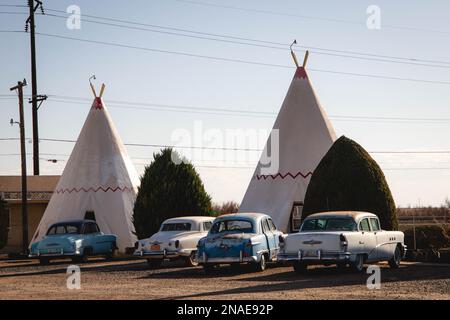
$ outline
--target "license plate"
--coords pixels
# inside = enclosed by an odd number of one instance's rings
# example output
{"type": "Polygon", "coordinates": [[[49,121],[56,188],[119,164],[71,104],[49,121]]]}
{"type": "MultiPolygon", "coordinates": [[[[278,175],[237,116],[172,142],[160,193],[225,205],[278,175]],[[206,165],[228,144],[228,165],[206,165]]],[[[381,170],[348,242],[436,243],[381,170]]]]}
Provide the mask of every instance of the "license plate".
{"type": "Polygon", "coordinates": [[[59,254],[61,253],[61,249],[46,249],[45,251],[44,249],[42,253],[45,254],[59,254]]]}
{"type": "Polygon", "coordinates": [[[152,246],[151,244],[151,250],[155,251],[159,251],[160,249],[160,245],[153,244],[152,246]]]}
{"type": "Polygon", "coordinates": [[[318,250],[308,250],[303,252],[303,257],[306,258],[317,258],[321,255],[320,254],[318,250]]]}

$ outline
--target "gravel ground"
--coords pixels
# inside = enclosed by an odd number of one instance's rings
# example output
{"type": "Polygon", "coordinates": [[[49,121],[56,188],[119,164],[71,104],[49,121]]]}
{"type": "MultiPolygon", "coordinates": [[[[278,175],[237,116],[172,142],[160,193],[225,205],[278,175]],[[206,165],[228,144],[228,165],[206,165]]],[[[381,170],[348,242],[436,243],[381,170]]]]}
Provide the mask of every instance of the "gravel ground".
{"type": "Polygon", "coordinates": [[[81,290],[69,290],[66,286],[67,276],[66,271],[70,261],[56,261],[48,266],[41,266],[31,260],[14,261],[10,260],[0,260],[0,299],[446,299],[450,299],[450,265],[410,263],[404,262],[398,270],[390,270],[387,265],[381,263],[381,288],[377,290],[370,290],[366,288],[367,274],[354,274],[350,272],[340,272],[334,267],[317,267],[310,270],[304,275],[296,275],[290,267],[270,267],[262,273],[253,272],[245,267],[238,270],[227,267],[206,276],[201,268],[187,268],[177,263],[163,264],[160,269],[148,270],[145,260],[119,260],[108,262],[97,259],[81,265],[81,290]]]}

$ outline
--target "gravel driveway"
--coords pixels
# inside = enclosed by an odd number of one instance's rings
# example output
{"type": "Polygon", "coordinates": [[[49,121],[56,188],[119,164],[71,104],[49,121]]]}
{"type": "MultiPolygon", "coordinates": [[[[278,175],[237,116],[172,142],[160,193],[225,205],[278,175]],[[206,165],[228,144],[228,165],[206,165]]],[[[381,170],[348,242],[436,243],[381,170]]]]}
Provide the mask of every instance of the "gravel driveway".
{"type": "Polygon", "coordinates": [[[18,261],[0,260],[0,299],[450,299],[450,265],[442,265],[411,263],[404,262],[398,270],[391,270],[385,264],[381,264],[381,288],[377,290],[369,290],[366,285],[368,274],[354,274],[350,272],[340,272],[334,267],[316,267],[304,275],[296,275],[290,267],[270,267],[263,273],[253,272],[247,268],[238,270],[226,267],[210,275],[204,275],[202,268],[186,268],[177,263],[163,264],[160,269],[148,270],[145,260],[118,260],[109,262],[98,259],[81,265],[81,290],[68,290],[66,284],[67,278],[66,269],[71,264],[67,261],[55,262],[48,266],[41,266],[30,260],[18,261]]]}

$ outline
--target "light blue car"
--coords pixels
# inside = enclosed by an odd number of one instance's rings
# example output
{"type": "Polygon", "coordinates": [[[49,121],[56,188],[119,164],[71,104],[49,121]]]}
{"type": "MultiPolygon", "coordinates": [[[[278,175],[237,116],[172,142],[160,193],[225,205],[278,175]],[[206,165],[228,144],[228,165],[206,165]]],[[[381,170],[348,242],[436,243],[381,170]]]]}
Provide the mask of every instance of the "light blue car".
{"type": "Polygon", "coordinates": [[[245,263],[254,265],[255,269],[259,271],[265,270],[267,262],[276,261],[279,248],[279,240],[282,232],[277,229],[270,216],[259,213],[239,213],[235,214],[228,214],[220,216],[214,220],[213,225],[207,236],[199,240],[197,254],[197,262],[204,267],[205,272],[210,272],[214,267],[224,264],[235,265],[245,263]]]}
{"type": "Polygon", "coordinates": [[[89,220],[74,220],[61,222],[54,224],[50,227],[45,237],[40,241],[36,242],[31,245],[29,258],[38,258],[41,264],[47,264],[53,259],[69,257],[75,262],[79,263],[87,261],[88,256],[104,256],[108,259],[113,257],[117,249],[116,241],[117,237],[114,235],[106,235],[101,232],[95,221],[89,220]]]}

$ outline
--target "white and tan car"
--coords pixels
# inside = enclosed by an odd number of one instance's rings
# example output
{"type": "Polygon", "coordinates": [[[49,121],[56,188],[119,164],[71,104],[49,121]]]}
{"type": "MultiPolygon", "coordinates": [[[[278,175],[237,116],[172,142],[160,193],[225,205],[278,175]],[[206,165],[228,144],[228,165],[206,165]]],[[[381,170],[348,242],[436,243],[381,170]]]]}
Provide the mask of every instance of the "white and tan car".
{"type": "Polygon", "coordinates": [[[397,268],[406,252],[403,232],[397,231],[385,231],[381,229],[378,217],[374,214],[366,212],[345,211],[313,213],[305,219],[298,233],[289,234],[280,239],[280,252],[278,256],[278,260],[292,263],[295,271],[301,273],[305,271],[308,265],[330,265],[335,264],[339,267],[343,268],[350,264],[355,271],[362,272],[365,263],[374,263],[387,260],[392,268],[397,268]]]}
{"type": "Polygon", "coordinates": [[[183,259],[188,266],[197,266],[195,259],[198,241],[202,238],[206,236],[212,225],[214,217],[200,216],[188,216],[186,217],[172,218],[164,221],[161,226],[159,231],[149,238],[140,240],[135,245],[136,249],[134,253],[134,256],[147,258],[149,266],[154,267],[158,266],[165,260],[183,259]]]}

